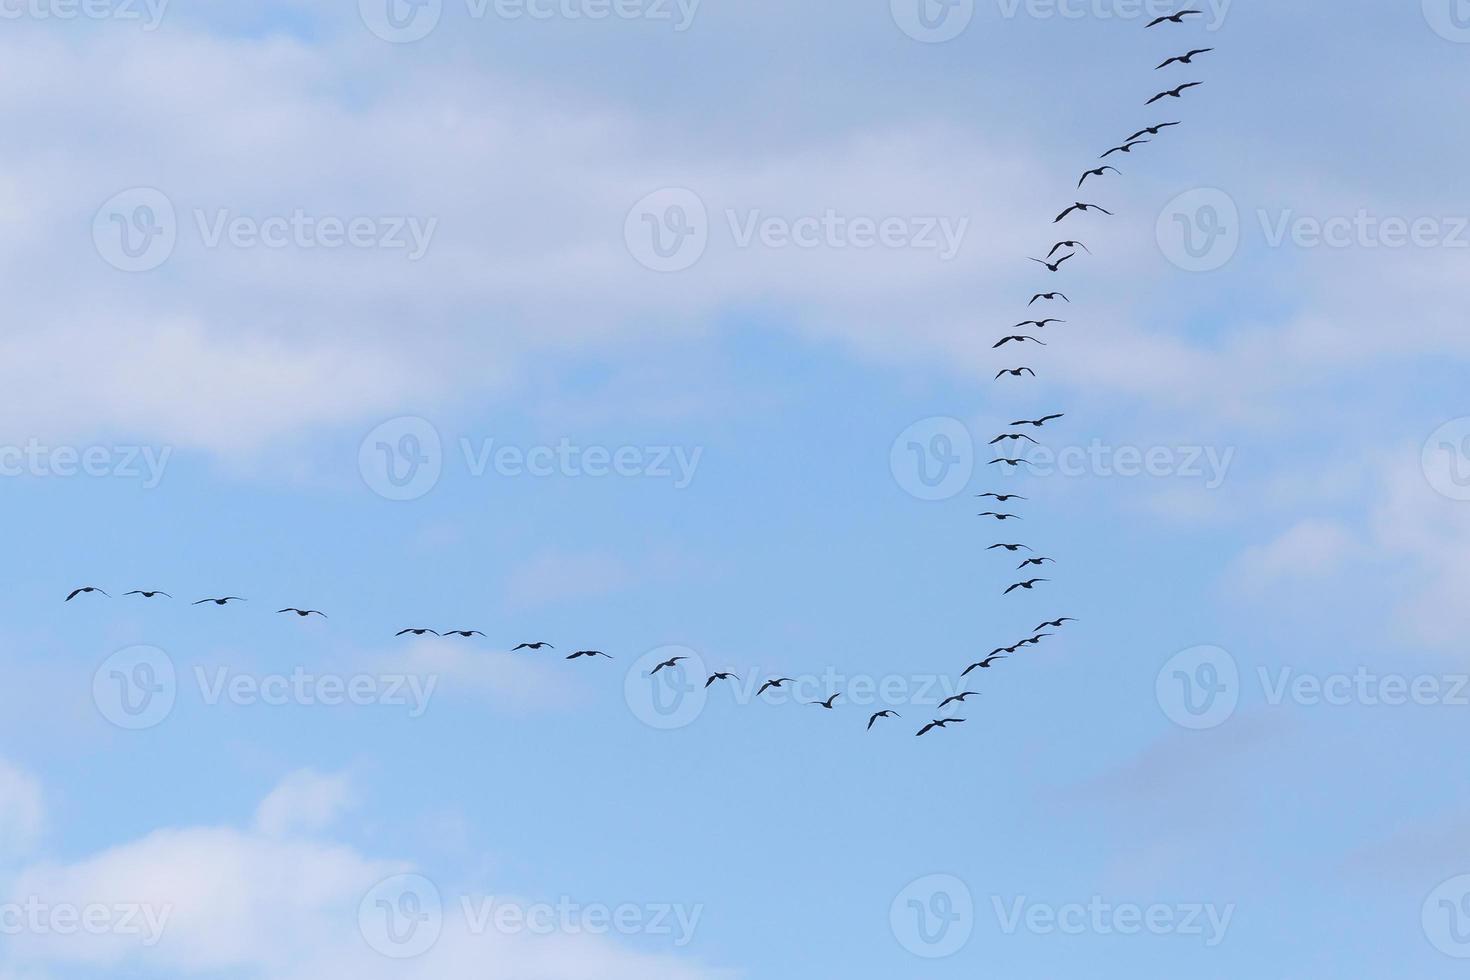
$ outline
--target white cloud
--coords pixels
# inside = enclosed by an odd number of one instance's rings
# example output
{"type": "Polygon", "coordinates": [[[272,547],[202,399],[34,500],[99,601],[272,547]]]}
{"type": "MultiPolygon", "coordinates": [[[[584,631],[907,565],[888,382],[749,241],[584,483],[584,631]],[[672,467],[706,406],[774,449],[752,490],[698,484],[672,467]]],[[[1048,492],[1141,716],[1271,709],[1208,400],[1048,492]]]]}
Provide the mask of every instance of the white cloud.
{"type": "Polygon", "coordinates": [[[1358,546],[1352,532],[1344,525],[1328,521],[1309,519],[1295,524],[1268,543],[1246,549],[1233,565],[1228,577],[1238,587],[1253,590],[1265,590],[1284,580],[1293,581],[1329,576],[1343,571],[1343,564],[1358,551],[1358,546]]]}
{"type": "Polygon", "coordinates": [[[349,777],[342,775],[324,775],[308,769],[290,774],[263,800],[256,812],[255,825],[260,832],[271,837],[283,836],[293,831],[316,832],[330,827],[339,815],[354,804],[355,798],[349,777]]]}
{"type": "Polygon", "coordinates": [[[41,836],[44,825],[45,811],[41,787],[36,778],[0,758],[0,863],[29,854],[41,836]]]}

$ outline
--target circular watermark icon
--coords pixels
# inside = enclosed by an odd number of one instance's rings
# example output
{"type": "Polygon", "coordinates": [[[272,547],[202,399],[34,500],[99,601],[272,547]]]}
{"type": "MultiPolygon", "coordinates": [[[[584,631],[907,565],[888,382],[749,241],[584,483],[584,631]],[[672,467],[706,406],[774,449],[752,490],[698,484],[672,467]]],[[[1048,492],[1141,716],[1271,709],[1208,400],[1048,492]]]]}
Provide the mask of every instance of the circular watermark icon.
{"type": "Polygon", "coordinates": [[[890,8],[894,21],[903,32],[915,40],[926,43],[940,43],[952,40],[962,34],[972,22],[976,7],[975,0],[890,0],[890,8]]]}
{"type": "Polygon", "coordinates": [[[410,43],[421,40],[430,34],[439,23],[443,10],[443,0],[358,0],[360,17],[368,29],[379,38],[390,43],[410,43]]]}
{"type": "Polygon", "coordinates": [[[1224,191],[1213,188],[1199,188],[1176,196],[1162,209],[1156,224],[1156,238],[1161,251],[1170,262],[1183,270],[1193,272],[1208,272],[1222,268],[1234,257],[1240,246],[1242,231],[1239,209],[1233,198],[1224,191]]]}
{"type": "Polygon", "coordinates": [[[1426,937],[1435,948],[1447,956],[1458,959],[1470,959],[1470,875],[1462,875],[1444,882],[1426,898],[1422,911],[1422,924],[1426,937]]]}
{"type": "Polygon", "coordinates": [[[422,875],[406,873],[384,879],[367,892],[359,904],[358,919],[360,933],[371,948],[384,956],[396,959],[406,959],[420,956],[435,945],[443,929],[443,907],[441,895],[434,883],[422,875]]]}
{"type": "Polygon", "coordinates": [[[1470,501],[1470,417],[1462,417],[1450,421],[1436,429],[1424,443],[1421,460],[1424,474],[1431,487],[1442,496],[1458,501],[1470,501]]]}
{"type": "Polygon", "coordinates": [[[1229,652],[1217,646],[1196,646],[1177,653],[1164,664],[1156,677],[1156,695],[1158,703],[1166,716],[1180,726],[1195,730],[1211,729],[1222,725],[1232,717],[1239,703],[1241,685],[1237,663],[1229,652]]]}
{"type": "Polygon", "coordinates": [[[900,891],[890,906],[889,919],[892,932],[901,946],[913,955],[928,959],[937,959],[951,956],[963,949],[973,934],[975,915],[973,896],[966,883],[953,875],[935,874],[916,879],[900,891]]]}
{"type": "Polygon", "coordinates": [[[170,199],[159,189],[148,187],[135,187],[120,192],[103,203],[94,216],[92,230],[94,246],[102,259],[115,268],[130,273],[146,272],[157,268],[169,259],[176,245],[178,232],[176,212],[170,199]]]}
{"type": "Polygon", "coordinates": [[[911,424],[893,442],[890,452],[890,469],[895,480],[904,491],[921,500],[934,501],[949,499],[960,493],[968,486],[973,474],[975,455],[973,439],[965,424],[953,417],[930,417],[911,424]]]}
{"type": "Polygon", "coordinates": [[[114,725],[127,730],[141,730],[151,728],[163,722],[173,710],[177,694],[177,677],[175,667],[167,653],[154,646],[136,645],[119,650],[104,660],[94,672],[92,688],[93,701],[101,715],[114,725]]]}
{"type": "Polygon", "coordinates": [[[624,237],[629,252],[642,266],[657,272],[678,272],[692,267],[703,255],[708,245],[710,228],[707,208],[698,194],[686,188],[664,188],[645,196],[632,207],[625,220],[624,237]]]}
{"type": "Polygon", "coordinates": [[[1448,40],[1460,43],[1470,43],[1470,0],[1423,0],[1422,9],[1426,20],[1435,33],[1448,40]]]}
{"type": "Polygon", "coordinates": [[[683,728],[694,722],[703,711],[708,699],[707,686],[709,678],[703,659],[696,651],[684,646],[670,645],[650,650],[636,660],[625,676],[624,693],[629,708],[639,720],[655,729],[668,730],[683,728]]]}
{"type": "Polygon", "coordinates": [[[359,469],[365,484],[375,493],[388,500],[405,501],[421,498],[435,487],[442,473],[443,463],[442,440],[436,428],[428,420],[413,416],[403,416],[386,421],[375,428],[364,438],[359,448],[359,469]]]}

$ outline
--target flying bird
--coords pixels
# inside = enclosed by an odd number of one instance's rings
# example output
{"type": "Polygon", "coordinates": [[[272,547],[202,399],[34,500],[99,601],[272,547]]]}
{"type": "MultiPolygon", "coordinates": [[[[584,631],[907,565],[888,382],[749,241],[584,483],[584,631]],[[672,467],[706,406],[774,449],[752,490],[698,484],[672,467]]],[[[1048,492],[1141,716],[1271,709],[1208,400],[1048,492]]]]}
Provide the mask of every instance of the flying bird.
{"type": "Polygon", "coordinates": [[[514,652],[524,649],[538,651],[544,648],[555,649],[552,644],[542,641],[521,643],[511,649],[514,652]]]}
{"type": "Polygon", "coordinates": [[[993,550],[998,548],[1002,548],[1013,553],[1023,548],[1029,551],[1034,550],[1023,544],[1016,544],[998,543],[990,546],[985,550],[993,550]]]}
{"type": "Polygon", "coordinates": [[[1189,15],[1198,15],[1204,13],[1196,9],[1186,9],[1174,14],[1158,17],[1145,26],[1151,28],[1166,22],[1171,22],[1177,24],[1182,24],[1185,17],[1189,15]]]}
{"type": "Polygon", "coordinates": [[[402,636],[407,634],[411,634],[417,636],[422,636],[429,634],[436,636],[442,635],[438,631],[426,628],[405,628],[394,635],[397,636],[402,636]]]}
{"type": "Polygon", "coordinates": [[[1185,83],[1173,89],[1162,92],[1151,98],[1145,105],[1149,105],[1168,97],[1178,98],[1182,98],[1182,93],[1189,88],[1200,86],[1204,84],[1203,82],[1192,82],[1185,83]]]}
{"type": "Polygon", "coordinates": [[[987,512],[983,512],[977,516],[989,516],[1001,521],[1012,519],[1022,519],[1016,515],[1007,513],[987,512]]]}
{"type": "Polygon", "coordinates": [[[927,724],[916,733],[917,736],[921,736],[936,728],[944,729],[948,724],[961,723],[966,719],[958,718],[949,718],[947,719],[937,719],[927,724]]]}
{"type": "Polygon", "coordinates": [[[1049,579],[1034,578],[1026,581],[1015,583],[1004,590],[1003,594],[1008,594],[1018,588],[1032,590],[1036,584],[1043,582],[1049,582],[1049,579]]]}
{"type": "Polygon", "coordinates": [[[795,683],[795,679],[789,678],[780,678],[769,680],[764,683],[757,693],[758,697],[763,694],[770,688],[780,688],[783,684],[790,683],[795,683]]]}
{"type": "Polygon", "coordinates": [[[1003,464],[1013,468],[1017,467],[1023,463],[1034,466],[1035,464],[1028,459],[1022,458],[1010,458],[1000,457],[990,461],[988,465],[1003,464]]]}
{"type": "Polygon", "coordinates": [[[729,672],[716,672],[709,677],[705,685],[706,689],[718,680],[740,680],[737,676],[729,672]]]}
{"type": "Polygon", "coordinates": [[[1033,337],[1021,335],[1012,335],[1004,337],[992,346],[992,349],[996,349],[1013,342],[1017,343],[1030,341],[1042,346],[1049,346],[1044,342],[1033,337]]]}
{"type": "Polygon", "coordinates": [[[1077,187],[1080,188],[1088,177],[1094,176],[1099,177],[1103,176],[1106,171],[1112,171],[1113,173],[1121,175],[1121,171],[1114,167],[1108,166],[1103,166],[1086,171],[1079,180],[1077,187]]]}
{"type": "Polygon", "coordinates": [[[1117,146],[1102,154],[1100,158],[1105,159],[1115,153],[1120,153],[1131,154],[1133,147],[1151,142],[1150,140],[1137,139],[1136,138],[1125,141],[1123,145],[1117,146]]]}
{"type": "Polygon", "coordinates": [[[992,498],[1001,504],[1013,499],[1022,500],[1027,500],[1027,498],[1014,494],[1003,494],[991,492],[976,495],[977,498],[992,498]]]}
{"type": "Polygon", "coordinates": [[[287,613],[293,613],[300,617],[304,618],[313,614],[320,616],[323,618],[327,618],[325,614],[318,610],[310,609],[302,609],[294,607],[287,607],[277,611],[278,614],[287,613]]]}
{"type": "Polygon", "coordinates": [[[1194,49],[1183,55],[1170,58],[1164,62],[1157,66],[1156,70],[1162,69],[1176,63],[1192,65],[1194,57],[1216,50],[1213,48],[1205,48],[1203,49],[1194,49]]]}
{"type": "Polygon", "coordinates": [[[676,667],[679,662],[689,658],[681,656],[677,656],[660,663],[655,666],[648,676],[652,676],[666,668],[672,669],[676,667]]]}
{"type": "Polygon", "coordinates": [[[993,657],[999,654],[1014,654],[1019,650],[1020,644],[1017,644],[1012,646],[996,648],[990,652],[989,656],[993,657]]]}
{"type": "Polygon", "coordinates": [[[1018,368],[1010,369],[1003,369],[996,374],[995,379],[998,379],[1005,375],[1009,375],[1013,377],[1019,377],[1024,373],[1030,374],[1034,378],[1036,375],[1034,370],[1028,367],[1023,366],[1018,368]]]}
{"type": "Polygon", "coordinates": [[[1020,440],[1024,439],[1039,445],[1038,441],[1032,437],[1023,433],[1009,433],[1001,435],[990,441],[989,445],[994,445],[1000,442],[1008,440],[1020,440]]]}
{"type": "Polygon", "coordinates": [[[64,601],[69,602],[77,596],[83,594],[96,592],[110,598],[110,594],[99,588],[88,586],[75,589],[70,593],[64,601]]]}
{"type": "Polygon", "coordinates": [[[171,594],[158,590],[149,591],[145,590],[134,590],[123,594],[126,596],[137,595],[150,599],[160,595],[168,598],[172,598],[171,594]]]}
{"type": "Polygon", "coordinates": [[[840,692],[832,695],[824,701],[809,702],[810,704],[823,707],[830,710],[834,709],[834,703],[837,698],[840,697],[840,692]]]}
{"type": "Polygon", "coordinates": [[[1112,217],[1113,213],[1095,204],[1079,202],[1074,202],[1074,204],[1068,207],[1054,219],[1054,223],[1059,223],[1074,211],[1079,211],[1086,212],[1092,210],[1097,210],[1112,217]]]}
{"type": "Polygon", "coordinates": [[[1040,624],[1035,628],[1038,632],[1046,627],[1061,628],[1065,622],[1074,621],[1078,621],[1071,617],[1061,617],[1061,618],[1040,624]]]}
{"type": "Polygon", "coordinates": [[[1039,645],[1042,639],[1053,635],[1049,633],[1039,633],[1028,638],[1019,641],[1018,646],[1033,645],[1039,645]]]}
{"type": "Polygon", "coordinates": [[[1052,291],[1034,294],[1027,306],[1033,305],[1036,301],[1044,299],[1050,301],[1059,298],[1066,302],[1070,303],[1069,298],[1063,293],[1056,291],[1052,291]]]}
{"type": "Polygon", "coordinates": [[[942,710],[951,703],[964,703],[969,696],[979,696],[979,692],[967,692],[945,698],[938,706],[938,710],[942,710]]]}
{"type": "Polygon", "coordinates": [[[446,632],[441,635],[446,636],[457,636],[467,638],[474,636],[486,636],[483,632],[476,630],[471,630],[459,629],[446,632]]]}
{"type": "Polygon", "coordinates": [[[1055,560],[1049,557],[1036,557],[1027,559],[1017,566],[1018,570],[1033,566],[1040,566],[1048,562],[1055,563],[1055,560]]]}
{"type": "Polygon", "coordinates": [[[1075,255],[1075,252],[1062,257],[1054,263],[1045,261],[1046,260],[1031,257],[1032,261],[1045,265],[1049,271],[1054,273],[1059,272],[1061,265],[1066,261],[1075,255]]]}
{"type": "Polygon", "coordinates": [[[1145,128],[1130,136],[1127,142],[1137,141],[1139,136],[1148,135],[1159,135],[1162,129],[1174,126],[1181,125],[1179,121],[1169,122],[1145,128]]]}
{"type": "Polygon", "coordinates": [[[575,652],[564,659],[569,660],[573,660],[581,658],[590,658],[600,656],[609,659],[615,659],[601,651],[593,650],[584,650],[575,652]]]}
{"type": "Polygon", "coordinates": [[[1079,241],[1071,240],[1067,240],[1056,243],[1048,253],[1048,259],[1057,251],[1064,247],[1075,249],[1079,248],[1091,255],[1089,248],[1079,241]]]}
{"type": "Polygon", "coordinates": [[[192,603],[196,605],[208,603],[213,603],[220,606],[224,606],[231,601],[249,601],[241,597],[233,596],[228,596],[219,598],[205,598],[192,603]]]}
{"type": "Polygon", "coordinates": [[[985,669],[990,669],[994,662],[1001,659],[1006,659],[1008,657],[991,654],[982,660],[970,665],[962,672],[961,677],[966,676],[976,668],[985,669]]]}
{"type": "Polygon", "coordinates": [[[885,709],[877,712],[870,716],[866,729],[870,731],[877,719],[882,718],[897,718],[902,717],[895,712],[889,709],[885,709]]]}
{"type": "Polygon", "coordinates": [[[1013,328],[1018,328],[1026,326],[1033,325],[1039,328],[1045,328],[1048,324],[1055,323],[1067,323],[1067,321],[1056,318],[1047,318],[1040,320],[1024,320],[1014,325],[1013,328]]]}
{"type": "Polygon", "coordinates": [[[1011,423],[1011,425],[1031,425],[1038,428],[1044,426],[1046,422],[1065,417],[1065,413],[1057,413],[1044,416],[1036,420],[1018,420],[1011,423]]]}

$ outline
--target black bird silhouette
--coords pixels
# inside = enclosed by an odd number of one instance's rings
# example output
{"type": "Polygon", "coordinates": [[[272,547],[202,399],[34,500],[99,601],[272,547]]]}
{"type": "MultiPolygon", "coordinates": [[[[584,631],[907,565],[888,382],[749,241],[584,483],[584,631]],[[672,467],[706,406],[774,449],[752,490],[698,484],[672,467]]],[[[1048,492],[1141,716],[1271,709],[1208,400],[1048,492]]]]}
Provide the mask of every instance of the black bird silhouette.
{"type": "Polygon", "coordinates": [[[411,634],[417,636],[422,636],[428,634],[438,636],[442,635],[438,631],[426,628],[405,628],[394,635],[397,636],[402,636],[407,634],[411,634]]]}
{"type": "Polygon", "coordinates": [[[523,649],[538,651],[544,648],[555,649],[552,644],[542,641],[527,643],[521,643],[512,648],[512,653],[523,649]]]}
{"type": "Polygon", "coordinates": [[[1121,175],[1121,171],[1114,167],[1108,166],[1103,166],[1086,171],[1079,180],[1077,187],[1080,188],[1088,177],[1094,176],[1099,177],[1103,176],[1106,171],[1111,171],[1117,174],[1121,175]]]}
{"type": "Polygon", "coordinates": [[[1050,301],[1059,298],[1066,302],[1070,303],[1069,298],[1063,293],[1056,291],[1050,291],[1052,292],[1036,293],[1028,303],[1028,307],[1032,305],[1037,301],[1043,299],[1050,301]]]}
{"type": "Polygon", "coordinates": [[[81,594],[97,592],[110,599],[110,595],[102,589],[95,587],[88,586],[74,589],[64,601],[70,601],[81,594]]]}
{"type": "Polygon", "coordinates": [[[1162,129],[1174,126],[1180,125],[1182,122],[1177,121],[1154,125],[1141,130],[1131,136],[1126,142],[1131,142],[1136,140],[1143,135],[1158,135],[1162,129]]]}
{"type": "Polygon", "coordinates": [[[976,498],[992,498],[996,500],[1001,504],[1013,499],[1026,500],[1029,499],[1015,494],[1005,494],[990,492],[977,494],[976,498]]]}
{"type": "Polygon", "coordinates": [[[173,598],[170,594],[159,590],[154,590],[150,591],[144,590],[135,590],[124,593],[125,596],[138,595],[150,599],[160,595],[169,598],[173,598]]]}
{"type": "Polygon", "coordinates": [[[233,596],[227,596],[219,598],[208,598],[199,600],[193,603],[194,605],[209,603],[213,603],[220,606],[224,606],[231,601],[249,601],[241,597],[233,596]]]}
{"type": "Polygon", "coordinates": [[[318,610],[310,609],[302,609],[294,607],[288,607],[278,610],[278,614],[285,613],[293,613],[300,617],[304,618],[313,614],[320,616],[323,618],[327,618],[325,614],[318,610]]]}
{"type": "Polygon", "coordinates": [[[1113,213],[1095,204],[1079,202],[1074,202],[1074,204],[1068,207],[1054,219],[1054,223],[1059,223],[1069,215],[1075,211],[1079,211],[1086,212],[1092,210],[1097,210],[1109,216],[1113,215],[1113,213]]]}
{"type": "Polygon", "coordinates": [[[1203,82],[1192,82],[1185,83],[1173,89],[1162,92],[1156,95],[1146,102],[1146,105],[1150,105],[1167,97],[1182,98],[1182,93],[1189,88],[1200,86],[1204,84],[1203,82]]]}
{"type": "Polygon", "coordinates": [[[569,660],[573,660],[581,658],[590,658],[600,656],[609,659],[615,659],[601,651],[593,650],[584,650],[575,652],[564,659],[569,660]]]}
{"type": "Polygon", "coordinates": [[[942,709],[952,703],[964,703],[969,696],[979,696],[979,692],[970,692],[968,691],[943,699],[938,706],[938,709],[942,711],[942,709]]]}
{"type": "Polygon", "coordinates": [[[1065,413],[1057,413],[1044,416],[1036,420],[1018,420],[1011,423],[1011,425],[1029,425],[1040,428],[1045,425],[1046,422],[1065,417],[1065,413]]]}
{"type": "Polygon", "coordinates": [[[1101,159],[1105,159],[1115,153],[1120,153],[1131,154],[1133,147],[1138,145],[1150,143],[1152,141],[1133,138],[1135,139],[1126,140],[1123,145],[1117,146],[1111,149],[1100,156],[1101,159]]]}
{"type": "Polygon", "coordinates": [[[936,728],[942,729],[951,724],[964,722],[966,719],[958,718],[950,718],[946,719],[937,719],[922,727],[915,735],[921,736],[936,728]]]}
{"type": "Polygon", "coordinates": [[[897,718],[902,717],[895,712],[889,709],[885,709],[877,712],[870,716],[866,729],[870,731],[877,719],[882,718],[897,718]]]}
{"type": "Polygon", "coordinates": [[[1032,325],[1040,329],[1044,329],[1049,323],[1059,323],[1064,324],[1068,322],[1064,320],[1056,318],[1047,318],[1039,320],[1024,320],[1014,325],[1013,328],[1017,328],[1032,325]]]}
{"type": "Polygon", "coordinates": [[[1023,544],[1016,544],[998,543],[990,546],[985,550],[993,550],[998,548],[1002,548],[1013,553],[1021,549],[1032,551],[1030,547],[1023,544]]]}
{"type": "Polygon", "coordinates": [[[993,657],[999,654],[1013,654],[1017,652],[1021,644],[995,648],[989,653],[993,657]]]}
{"type": "Polygon", "coordinates": [[[1074,621],[1078,621],[1074,618],[1070,617],[1062,617],[1055,620],[1045,622],[1037,626],[1035,630],[1039,631],[1047,627],[1060,628],[1065,622],[1074,621]]]}
{"type": "Polygon", "coordinates": [[[1089,249],[1079,241],[1071,240],[1067,240],[1056,243],[1048,253],[1048,258],[1055,254],[1055,252],[1064,247],[1075,249],[1079,248],[1083,251],[1091,254],[1089,249]]]}
{"type": "Polygon", "coordinates": [[[1037,557],[1027,559],[1017,566],[1018,570],[1033,566],[1039,567],[1048,562],[1055,563],[1055,560],[1049,557],[1037,557]]]}
{"type": "Polygon", "coordinates": [[[660,663],[655,666],[648,676],[652,676],[666,668],[672,669],[676,667],[679,662],[689,658],[681,656],[677,656],[660,663]]]}
{"type": "Polygon", "coordinates": [[[834,709],[834,703],[837,698],[840,697],[840,692],[832,695],[824,701],[809,702],[810,704],[823,707],[830,710],[834,709]]]}
{"type": "Polygon", "coordinates": [[[981,661],[974,663],[967,667],[961,674],[962,677],[966,676],[975,669],[989,669],[995,661],[1002,659],[1007,659],[1007,657],[992,653],[981,661]]]}
{"type": "Polygon", "coordinates": [[[739,680],[739,677],[729,672],[716,672],[709,677],[705,685],[706,689],[718,680],[739,680]]]}
{"type": "Polygon", "coordinates": [[[1004,590],[1003,594],[1008,594],[1018,588],[1032,590],[1036,584],[1043,582],[1049,582],[1049,579],[1035,578],[1026,581],[1015,583],[1004,590]]]}
{"type": "Polygon", "coordinates": [[[1001,435],[990,441],[989,445],[994,445],[1000,442],[1008,440],[1027,440],[1039,445],[1038,441],[1032,437],[1023,433],[1008,433],[1001,435]]]}
{"type": "Polygon", "coordinates": [[[1028,465],[1036,465],[1031,461],[1024,458],[1009,458],[1002,457],[991,460],[988,465],[1003,464],[1014,468],[1024,463],[1028,465]]]}
{"type": "Polygon", "coordinates": [[[1027,373],[1034,377],[1036,376],[1034,370],[1028,367],[1023,366],[1018,368],[1010,369],[1001,369],[994,378],[998,379],[1005,375],[1009,375],[1015,377],[1020,377],[1023,373],[1027,373]]]}
{"type": "Polygon", "coordinates": [[[457,636],[467,638],[474,636],[486,636],[483,632],[476,630],[471,630],[459,629],[445,632],[442,635],[446,637],[451,636],[457,636]]]}
{"type": "Polygon", "coordinates": [[[1028,638],[1019,641],[1018,646],[1033,645],[1039,645],[1042,639],[1053,635],[1049,633],[1039,633],[1028,638]]]}
{"type": "Polygon", "coordinates": [[[1011,519],[1023,519],[1016,515],[1007,513],[989,512],[983,512],[977,516],[988,516],[993,517],[999,521],[1003,521],[1011,519]]]}
{"type": "Polygon", "coordinates": [[[1206,48],[1202,49],[1193,49],[1184,55],[1172,57],[1157,66],[1156,70],[1164,68],[1176,63],[1192,65],[1194,57],[1201,54],[1210,52],[1216,50],[1213,48],[1206,48]]]}
{"type": "Polygon", "coordinates": [[[1204,13],[1196,9],[1186,9],[1174,14],[1158,17],[1145,26],[1151,28],[1166,22],[1171,22],[1177,24],[1182,24],[1185,17],[1189,15],[1198,15],[1204,13]]]}
{"type": "Polygon", "coordinates": [[[1048,346],[1045,342],[1039,340],[1033,337],[1021,335],[1011,335],[1003,338],[991,347],[996,349],[1013,342],[1017,343],[1030,341],[1042,346],[1048,346]]]}
{"type": "Polygon", "coordinates": [[[1054,273],[1059,272],[1061,265],[1066,261],[1075,255],[1075,252],[1062,257],[1054,263],[1045,261],[1046,260],[1030,257],[1032,261],[1045,265],[1049,271],[1054,273]]]}
{"type": "Polygon", "coordinates": [[[788,683],[795,683],[795,679],[789,678],[779,678],[770,680],[764,683],[757,693],[758,697],[763,694],[770,688],[779,688],[788,683]]]}

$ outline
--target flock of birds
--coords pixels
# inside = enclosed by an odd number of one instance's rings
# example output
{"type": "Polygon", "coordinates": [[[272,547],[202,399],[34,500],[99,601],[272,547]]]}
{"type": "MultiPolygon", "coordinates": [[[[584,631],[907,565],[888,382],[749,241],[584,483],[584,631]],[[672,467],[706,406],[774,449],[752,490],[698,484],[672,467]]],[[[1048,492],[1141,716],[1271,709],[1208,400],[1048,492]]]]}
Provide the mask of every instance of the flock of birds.
{"type": "MultiPolygon", "coordinates": [[[[1040,623],[1029,636],[1011,645],[997,648],[963,669],[961,679],[1038,644],[1075,618],[1063,616],[1040,623]]],[[[1054,274],[1081,252],[1092,253],[1080,240],[1068,239],[1055,243],[1043,258],[1028,257],[1054,274]]],[[[1174,121],[1146,126],[1100,156],[1105,160],[1116,154],[1128,154],[1180,122],[1174,121]]],[[[1036,555],[1027,544],[1008,542],[992,544],[986,550],[1028,554],[1016,570],[1040,569],[1057,562],[1049,556],[1036,555]]],[[[397,632],[395,636],[485,637],[480,630],[461,628],[441,631],[425,627],[408,627],[397,632]]],[[[1009,445],[1001,452],[1019,452],[1023,442],[1040,445],[1039,441],[1026,432],[1004,432],[990,441],[990,446],[1009,445]]],[[[1059,213],[1052,223],[1057,225],[1076,213],[1098,212],[1109,217],[1115,213],[1094,203],[1075,201],[1059,213]]],[[[1193,65],[1195,59],[1215,49],[1197,48],[1164,60],[1156,71],[1176,65],[1193,65]]],[[[1014,428],[1029,427],[1038,431],[1066,415],[1052,412],[1035,419],[1019,419],[1009,424],[1014,428]]],[[[927,722],[915,733],[918,737],[967,721],[961,717],[942,717],[927,722]]],[[[1182,99],[1185,92],[1205,83],[1187,82],[1152,96],[1146,106],[1171,98],[1182,99]]],[[[1002,336],[991,349],[1027,344],[1048,345],[1027,333],[1002,336]]],[[[1121,171],[1108,163],[1085,171],[1076,185],[1079,189],[1091,178],[1103,179],[1109,173],[1121,176],[1121,171]]],[[[1021,320],[1011,328],[1039,330],[1068,321],[1053,317],[1021,320]]],[[[1202,15],[1202,11],[1189,9],[1153,20],[1148,29],[1167,23],[1182,24],[1190,17],[1202,15]]],[[[1036,292],[1027,304],[1028,309],[1038,303],[1072,302],[1062,291],[1036,292]]],[[[1008,585],[1002,595],[1021,590],[1029,591],[1052,580],[1033,576],[1008,585]]],[[[993,380],[1038,376],[1031,366],[1001,368],[993,380]]],[[[328,618],[321,610],[288,605],[276,611],[278,615],[328,618]]],[[[986,492],[976,497],[994,500],[997,507],[1028,498],[1012,493],[986,492]]],[[[776,677],[762,683],[755,697],[797,682],[793,677],[776,677]]],[[[237,595],[201,598],[190,604],[223,606],[247,600],[237,595]]],[[[1024,455],[1000,455],[989,463],[1013,468],[1031,464],[1024,455]]],[[[1001,523],[1023,519],[1020,515],[1004,510],[987,510],[978,515],[1001,523]]],[[[565,661],[614,657],[601,650],[589,649],[565,654],[565,661]]],[[[937,707],[940,712],[954,703],[962,705],[980,692],[964,691],[943,699],[937,707]]],[[[92,585],[71,590],[64,601],[94,594],[111,599],[111,594],[92,585]]],[[[546,641],[520,642],[511,652],[555,650],[554,645],[546,641]]],[[[135,589],[122,595],[144,599],[174,598],[162,590],[135,589]]],[[[649,676],[678,668],[688,657],[676,656],[655,665],[649,676]]],[[[887,708],[869,715],[868,731],[880,720],[901,718],[897,712],[887,708]]],[[[703,686],[740,679],[733,672],[721,671],[710,674],[703,686]]],[[[834,711],[840,691],[810,705],[834,711]]]]}

